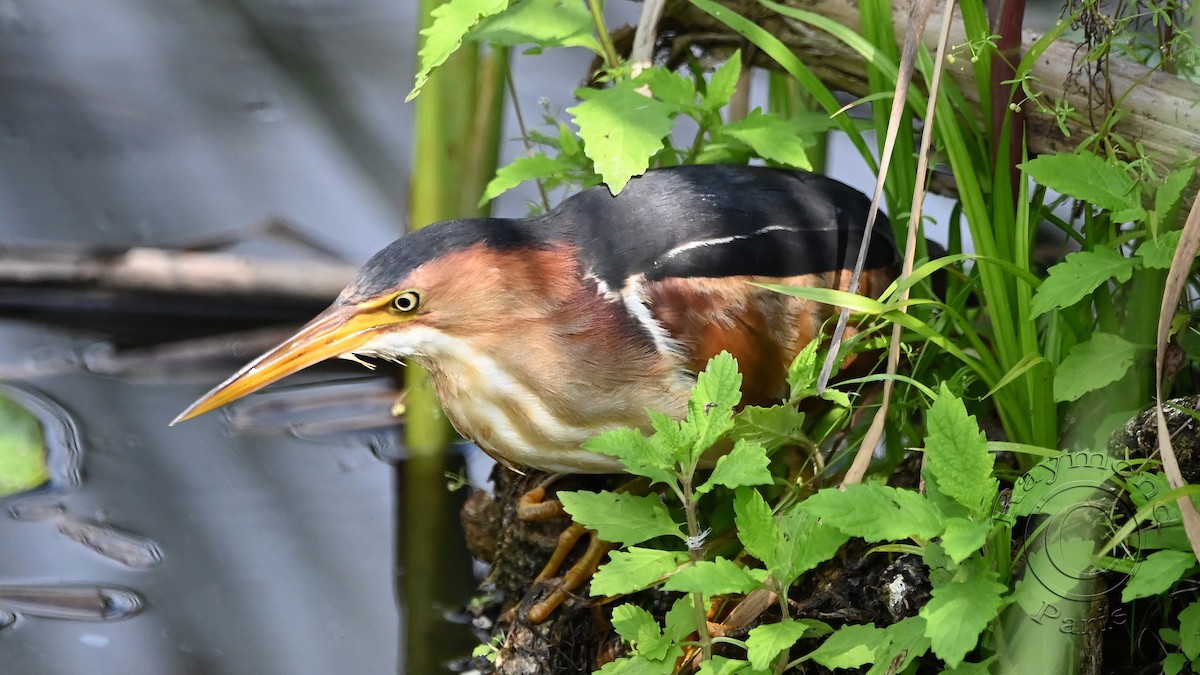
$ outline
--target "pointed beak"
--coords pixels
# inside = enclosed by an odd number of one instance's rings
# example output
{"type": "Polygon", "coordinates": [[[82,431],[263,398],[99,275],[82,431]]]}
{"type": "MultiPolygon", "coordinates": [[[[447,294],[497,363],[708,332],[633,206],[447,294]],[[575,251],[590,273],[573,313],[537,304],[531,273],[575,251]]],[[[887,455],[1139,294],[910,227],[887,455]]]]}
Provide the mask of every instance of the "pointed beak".
{"type": "Polygon", "coordinates": [[[376,329],[393,322],[376,308],[335,305],[313,319],[288,340],[252,361],[191,405],[172,421],[171,425],[195,417],[229,403],[296,372],[322,361],[349,353],[362,346],[374,337],[376,329]]]}

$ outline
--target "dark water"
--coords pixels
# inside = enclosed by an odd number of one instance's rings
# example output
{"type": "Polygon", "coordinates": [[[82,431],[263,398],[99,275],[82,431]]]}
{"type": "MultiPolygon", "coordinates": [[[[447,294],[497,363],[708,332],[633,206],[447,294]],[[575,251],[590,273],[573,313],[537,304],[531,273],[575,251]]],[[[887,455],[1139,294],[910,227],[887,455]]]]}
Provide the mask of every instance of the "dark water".
{"type": "MultiPolygon", "coordinates": [[[[0,503],[0,675],[148,675],[394,673],[410,664],[405,643],[439,663],[469,651],[467,629],[441,620],[475,583],[462,556],[438,565],[418,612],[407,606],[398,579],[424,587],[398,564],[404,551],[439,555],[460,545],[461,534],[447,526],[442,539],[403,546],[406,522],[430,519],[420,508],[401,510],[400,478],[408,473],[388,463],[404,454],[394,435],[354,431],[379,418],[378,397],[336,408],[340,393],[302,414],[279,418],[257,397],[227,419],[216,413],[169,429],[166,423],[239,363],[160,358],[114,364],[115,347],[214,332],[221,304],[142,299],[82,293],[69,287],[36,293],[0,286],[0,382],[14,383],[46,406],[47,423],[59,430],[54,491],[0,503]],[[433,617],[431,624],[408,626],[409,616],[433,617]],[[28,322],[35,316],[69,329],[28,322]]],[[[411,84],[416,0],[91,0],[87,2],[0,0],[0,248],[13,244],[195,246],[231,240],[233,252],[360,262],[404,230],[412,107],[402,102],[411,84]],[[264,223],[289,222],[296,236],[272,236],[264,223]]],[[[590,56],[569,53],[516,72],[527,120],[540,117],[542,96],[552,112],[569,106],[590,56]]],[[[499,213],[523,215],[533,190],[507,196],[499,213]]],[[[264,304],[249,311],[253,318],[279,320],[297,309],[264,304]]],[[[524,149],[514,142],[504,152],[507,161],[524,149]]],[[[245,324],[246,307],[227,308],[245,324]]]]}

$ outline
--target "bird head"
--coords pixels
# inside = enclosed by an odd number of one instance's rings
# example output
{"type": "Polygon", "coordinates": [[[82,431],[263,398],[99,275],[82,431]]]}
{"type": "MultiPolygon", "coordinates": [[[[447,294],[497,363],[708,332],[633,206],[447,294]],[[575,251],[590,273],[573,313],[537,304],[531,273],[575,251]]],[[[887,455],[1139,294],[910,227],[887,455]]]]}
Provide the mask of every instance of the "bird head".
{"type": "Polygon", "coordinates": [[[543,315],[548,304],[549,282],[556,273],[548,273],[544,263],[559,257],[531,236],[526,226],[515,221],[470,221],[437,223],[398,240],[373,256],[333,304],[284,342],[256,358],[183,411],[172,424],[203,414],[240,398],[313,364],[336,357],[355,360],[362,355],[397,361],[407,357],[423,363],[438,362],[472,350],[484,350],[507,333],[505,327],[543,315]]]}

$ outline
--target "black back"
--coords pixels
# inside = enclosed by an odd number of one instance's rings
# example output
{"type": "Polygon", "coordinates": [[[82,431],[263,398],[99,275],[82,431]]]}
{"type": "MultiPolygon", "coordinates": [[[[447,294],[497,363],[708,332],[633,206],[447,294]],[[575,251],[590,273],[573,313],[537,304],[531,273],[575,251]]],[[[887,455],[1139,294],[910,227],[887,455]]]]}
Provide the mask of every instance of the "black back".
{"type": "MultiPolygon", "coordinates": [[[[643,273],[649,280],[670,277],[717,277],[737,275],[789,276],[853,268],[862,241],[870,200],[858,191],[834,179],[802,171],[731,165],[696,165],[651,171],[633,181],[615,198],[602,186],[577,194],[541,218],[558,223],[579,246],[595,274],[612,288],[620,288],[629,277],[643,273]]],[[[877,220],[866,261],[867,270],[895,263],[897,254],[889,222],[882,213],[877,220]]]]}
{"type": "MultiPolygon", "coordinates": [[[[669,277],[719,277],[737,275],[789,276],[853,268],[862,240],[870,201],[864,194],[828,177],[802,171],[730,165],[697,165],[654,170],[632,180],[616,198],[602,185],[571,196],[545,215],[522,219],[466,219],[433,224],[402,237],[371,257],[341,299],[352,303],[387,291],[417,267],[450,252],[481,243],[495,249],[543,248],[564,240],[577,246],[588,270],[611,288],[620,289],[631,276],[642,275],[651,280],[669,277]]],[[[895,263],[897,255],[888,219],[880,213],[867,255],[867,270],[895,263]]]]}

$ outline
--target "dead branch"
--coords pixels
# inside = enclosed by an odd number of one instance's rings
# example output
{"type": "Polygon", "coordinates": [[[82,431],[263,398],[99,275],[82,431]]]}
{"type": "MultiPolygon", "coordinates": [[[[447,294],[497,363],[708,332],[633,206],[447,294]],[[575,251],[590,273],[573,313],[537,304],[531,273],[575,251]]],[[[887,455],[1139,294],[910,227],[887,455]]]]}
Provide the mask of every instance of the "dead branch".
{"type": "Polygon", "coordinates": [[[67,286],[90,289],[190,295],[284,298],[327,302],[337,295],[355,273],[355,266],[318,260],[272,259],[214,253],[181,251],[137,247],[114,252],[65,246],[0,246],[0,287],[32,287],[67,286]]]}
{"type": "MultiPolygon", "coordinates": [[[[1065,100],[1078,114],[1067,123],[1068,135],[1060,130],[1054,116],[1032,104],[1025,104],[1030,151],[1040,153],[1072,149],[1100,127],[1115,108],[1120,116],[1112,130],[1133,142],[1140,142],[1161,164],[1172,165],[1200,154],[1200,87],[1186,80],[1114,57],[1109,60],[1103,77],[1092,75],[1092,64],[1083,63],[1087,50],[1077,43],[1059,39],[1051,45],[1033,66],[1031,88],[1042,95],[1049,108],[1058,100],[1065,100]]],[[[754,0],[720,0],[723,4],[751,19],[777,36],[830,87],[859,95],[867,91],[866,63],[856,52],[824,32],[779,15],[754,0]]],[[[744,45],[744,41],[718,21],[685,0],[669,0],[664,16],[680,27],[678,38],[720,54],[744,45]]],[[[861,32],[861,17],[855,0],[782,0],[787,4],[822,15],[861,32]]],[[[978,92],[969,58],[957,58],[955,65],[947,64],[947,71],[970,102],[979,105],[978,92]]],[[[901,41],[915,0],[897,0],[893,3],[896,34],[901,41]]],[[[956,13],[950,38],[952,46],[967,43],[962,18],[956,13]]],[[[930,19],[924,40],[932,48],[935,43],[941,8],[930,19]]],[[[1040,35],[1027,31],[1023,34],[1022,54],[1040,35]]],[[[756,53],[755,66],[778,68],[768,57],[756,53]]],[[[979,124],[987,117],[986,111],[980,111],[979,124]]]]}

